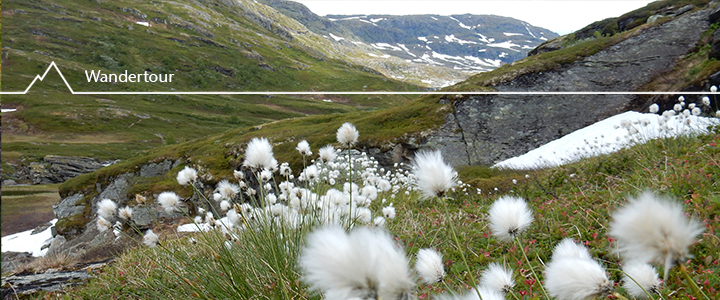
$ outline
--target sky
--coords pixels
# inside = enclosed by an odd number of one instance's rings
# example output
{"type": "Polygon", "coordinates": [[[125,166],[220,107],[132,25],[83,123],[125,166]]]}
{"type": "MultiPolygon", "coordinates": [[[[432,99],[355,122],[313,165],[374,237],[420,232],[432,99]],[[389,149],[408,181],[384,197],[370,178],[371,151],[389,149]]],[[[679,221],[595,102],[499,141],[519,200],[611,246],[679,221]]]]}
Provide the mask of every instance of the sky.
{"type": "Polygon", "coordinates": [[[365,0],[361,1],[351,0],[293,0],[305,5],[316,14],[323,16],[331,14],[379,14],[402,15],[425,14],[450,15],[459,14],[490,14],[510,17],[527,22],[535,26],[539,26],[563,35],[579,29],[593,22],[612,17],[617,17],[625,13],[644,6],[653,1],[641,0],[608,0],[602,1],[570,0],[513,0],[497,1],[475,0],[452,0],[448,1],[436,0],[365,0]]]}

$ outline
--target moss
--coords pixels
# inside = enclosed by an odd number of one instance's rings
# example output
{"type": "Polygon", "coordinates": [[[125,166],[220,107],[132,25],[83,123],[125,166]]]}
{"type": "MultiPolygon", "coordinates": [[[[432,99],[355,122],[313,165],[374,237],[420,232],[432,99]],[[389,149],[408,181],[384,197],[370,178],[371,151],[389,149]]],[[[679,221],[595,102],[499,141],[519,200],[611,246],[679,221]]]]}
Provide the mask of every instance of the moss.
{"type": "Polygon", "coordinates": [[[54,226],[57,233],[61,235],[71,235],[74,233],[81,232],[85,227],[88,221],[88,220],[83,214],[74,215],[69,217],[59,219],[54,226]]]}

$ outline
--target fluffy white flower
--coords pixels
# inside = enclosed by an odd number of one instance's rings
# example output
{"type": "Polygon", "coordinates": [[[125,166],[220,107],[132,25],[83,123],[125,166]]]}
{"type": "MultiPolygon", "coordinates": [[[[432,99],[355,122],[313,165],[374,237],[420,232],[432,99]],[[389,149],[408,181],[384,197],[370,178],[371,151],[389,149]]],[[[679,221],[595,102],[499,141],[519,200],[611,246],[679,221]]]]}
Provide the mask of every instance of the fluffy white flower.
{"type": "Polygon", "coordinates": [[[385,218],[392,219],[394,219],[396,216],[396,212],[395,208],[391,205],[391,206],[384,207],[382,210],[382,212],[385,218]]]}
{"type": "Polygon", "coordinates": [[[457,178],[457,174],[453,168],[444,162],[440,151],[421,151],[415,155],[413,163],[413,173],[416,179],[415,185],[422,193],[422,198],[426,198],[442,197],[447,191],[456,186],[457,178]]]}
{"type": "Polygon", "coordinates": [[[592,259],[589,252],[588,252],[587,248],[574,242],[571,238],[566,238],[557,245],[553,251],[552,255],[551,260],[555,261],[564,258],[592,259]]]}
{"type": "Polygon", "coordinates": [[[179,184],[184,186],[195,181],[197,178],[197,171],[194,169],[187,166],[185,166],[184,170],[179,171],[177,176],[177,180],[179,184]]]}
{"type": "Polygon", "coordinates": [[[231,205],[227,200],[224,200],[220,202],[220,208],[222,211],[226,211],[230,209],[231,205]]]}
{"type": "Polygon", "coordinates": [[[717,110],[715,114],[716,117],[720,118],[720,110],[717,110]]]}
{"type": "Polygon", "coordinates": [[[333,146],[329,145],[327,145],[319,149],[319,157],[324,163],[328,163],[333,162],[335,161],[337,157],[337,153],[333,146]]]}
{"type": "Polygon", "coordinates": [[[710,104],[710,98],[706,96],[705,95],[702,99],[702,102],[704,106],[709,106],[710,104]]]}
{"type": "MultiPolygon", "coordinates": [[[[220,200],[225,199],[230,199],[234,198],[236,194],[240,191],[240,187],[238,185],[230,183],[228,180],[222,180],[217,184],[216,189],[217,191],[221,196],[220,200]]],[[[213,200],[218,201],[218,198],[213,200]]]]}
{"type": "Polygon", "coordinates": [[[718,89],[717,86],[713,85],[712,87],[711,85],[710,91],[713,93],[717,92],[718,89]]]}
{"type": "Polygon", "coordinates": [[[676,112],[679,112],[683,110],[683,106],[679,103],[678,103],[674,105],[673,108],[676,112]]]}
{"type": "Polygon", "coordinates": [[[570,258],[562,258],[558,261],[553,260],[547,264],[545,272],[545,286],[550,296],[554,297],[560,300],[586,300],[603,297],[612,292],[613,288],[613,282],[609,280],[603,267],[594,260],[590,259],[570,258]]]}
{"type": "Polygon", "coordinates": [[[343,147],[347,148],[353,146],[357,141],[359,137],[359,133],[355,127],[355,126],[350,123],[344,123],[337,131],[337,140],[343,147]]]}
{"type": "Polygon", "coordinates": [[[480,285],[487,288],[500,292],[505,293],[509,292],[514,286],[514,281],[512,275],[512,269],[507,269],[501,265],[496,263],[490,263],[487,269],[482,272],[482,276],[480,280],[480,285]]]}
{"type": "Polygon", "coordinates": [[[636,261],[645,262],[656,261],[665,265],[665,279],[669,270],[676,262],[681,261],[688,255],[688,247],[695,242],[695,237],[704,231],[702,224],[685,216],[680,203],[673,199],[657,196],[650,192],[645,192],[636,198],[631,198],[629,203],[624,207],[613,213],[609,234],[617,240],[619,252],[624,256],[626,261],[636,261]]]}
{"type": "Polygon", "coordinates": [[[128,220],[131,219],[133,211],[132,207],[126,206],[118,210],[118,216],[124,220],[128,220]]]}
{"type": "Polygon", "coordinates": [[[102,201],[98,202],[97,207],[97,214],[105,219],[110,219],[115,213],[116,208],[117,210],[117,204],[113,201],[109,199],[103,199],[102,201]]]}
{"type": "Polygon", "coordinates": [[[237,170],[233,170],[233,175],[235,179],[239,180],[243,180],[244,178],[244,173],[242,172],[237,170]]]}
{"type": "Polygon", "coordinates": [[[385,217],[379,216],[373,219],[373,223],[375,226],[382,227],[385,225],[386,221],[385,217]]]}
{"type": "Polygon", "coordinates": [[[489,216],[490,226],[495,236],[502,241],[510,242],[518,235],[528,228],[533,220],[533,216],[524,199],[519,197],[504,196],[497,199],[488,211],[489,216]]]}
{"type": "Polygon", "coordinates": [[[296,148],[302,156],[308,156],[312,155],[312,152],[309,143],[305,140],[301,140],[303,141],[299,142],[296,148]]]}
{"type": "Polygon", "coordinates": [[[165,212],[169,214],[173,212],[178,205],[180,200],[178,196],[173,192],[169,191],[167,191],[162,193],[158,196],[157,200],[161,205],[165,211],[165,212]]]}
{"type": "Polygon", "coordinates": [[[699,116],[701,114],[702,110],[698,107],[694,107],[691,112],[693,116],[699,116]]]}
{"type": "Polygon", "coordinates": [[[151,229],[148,229],[145,234],[143,238],[143,243],[148,246],[150,247],[154,247],[157,245],[159,238],[151,229]]]}
{"type": "MultiPolygon", "coordinates": [[[[474,289],[467,293],[462,295],[441,295],[437,296],[437,299],[442,300],[480,300],[477,293],[479,293],[483,300],[505,300],[504,295],[500,292],[488,288],[486,287],[480,286],[476,289],[474,289]]],[[[435,297],[432,298],[435,299],[435,297]]]]}
{"type": "Polygon", "coordinates": [[[267,169],[263,169],[260,173],[259,176],[262,182],[266,182],[270,180],[273,176],[271,171],[267,169]]]}
{"type": "Polygon", "coordinates": [[[310,183],[315,183],[319,178],[319,170],[316,165],[310,165],[301,173],[299,179],[303,181],[306,181],[310,183]]]}
{"type": "Polygon", "coordinates": [[[101,232],[103,232],[109,229],[112,224],[104,218],[101,216],[100,215],[97,219],[96,226],[97,224],[97,229],[101,232]]]}
{"type": "Polygon", "coordinates": [[[253,138],[248,144],[245,153],[245,159],[242,166],[250,167],[258,170],[263,168],[272,169],[277,167],[277,161],[274,159],[273,154],[272,146],[266,138],[253,138]]]}
{"type": "Polygon", "coordinates": [[[371,296],[380,299],[396,299],[411,292],[413,285],[409,270],[407,259],[402,250],[396,246],[391,236],[384,231],[367,228],[358,228],[347,234],[339,225],[316,230],[308,235],[307,243],[299,259],[299,264],[303,272],[303,280],[309,284],[311,290],[323,291],[326,299],[349,299],[354,298],[365,299],[371,296]]]}
{"type": "Polygon", "coordinates": [[[657,113],[659,110],[659,105],[656,103],[654,103],[649,106],[649,112],[652,113],[657,113]]]}
{"type": "Polygon", "coordinates": [[[374,200],[377,198],[378,194],[378,190],[375,186],[369,185],[365,185],[361,190],[361,195],[368,198],[370,200],[374,200]]]}
{"type": "Polygon", "coordinates": [[[280,165],[279,174],[286,177],[291,175],[292,173],[292,171],[289,165],[289,163],[285,162],[284,162],[280,165]]]}
{"type": "Polygon", "coordinates": [[[650,264],[638,262],[632,262],[623,267],[623,286],[631,296],[638,298],[643,298],[647,297],[646,291],[651,294],[658,293],[660,282],[657,272],[650,264]]]}
{"type": "Polygon", "coordinates": [[[356,214],[357,221],[362,224],[368,224],[371,222],[372,218],[372,212],[369,208],[363,207],[359,207],[352,211],[356,214]]]}
{"type": "Polygon", "coordinates": [[[445,273],[442,261],[442,255],[433,249],[420,249],[417,254],[417,259],[415,263],[415,269],[421,277],[421,281],[426,284],[433,284],[442,281],[445,275],[445,273]]]}

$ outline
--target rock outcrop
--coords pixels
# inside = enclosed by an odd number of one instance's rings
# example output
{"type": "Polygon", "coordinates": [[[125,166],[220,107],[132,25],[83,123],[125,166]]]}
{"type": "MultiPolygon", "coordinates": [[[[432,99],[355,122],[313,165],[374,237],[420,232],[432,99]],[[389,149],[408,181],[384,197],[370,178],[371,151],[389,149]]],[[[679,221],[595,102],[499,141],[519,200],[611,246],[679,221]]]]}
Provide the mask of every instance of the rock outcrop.
{"type": "MultiPolygon", "coordinates": [[[[423,146],[441,148],[451,164],[456,166],[481,164],[488,165],[526,152],[573,131],[610,116],[629,109],[635,99],[634,95],[490,95],[486,96],[472,96],[447,101],[453,105],[454,112],[446,116],[446,121],[440,130],[426,140],[423,146]]],[[[658,26],[642,28],[633,36],[593,55],[566,65],[552,71],[527,74],[493,87],[498,91],[516,92],[529,91],[536,92],[635,91],[657,76],[672,70],[678,60],[695,49],[702,33],[708,29],[708,9],[691,13],[685,13],[675,19],[658,26]]]]}

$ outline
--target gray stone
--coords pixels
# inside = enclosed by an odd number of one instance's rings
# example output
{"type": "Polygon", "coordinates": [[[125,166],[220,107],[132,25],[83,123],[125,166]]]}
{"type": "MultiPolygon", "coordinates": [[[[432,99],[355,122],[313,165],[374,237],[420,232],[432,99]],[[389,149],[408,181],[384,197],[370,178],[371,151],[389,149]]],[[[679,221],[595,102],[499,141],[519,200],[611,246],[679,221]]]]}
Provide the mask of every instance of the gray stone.
{"type": "Polygon", "coordinates": [[[42,159],[50,165],[50,171],[56,179],[57,182],[63,182],[68,179],[73,178],[79,175],[92,172],[103,167],[102,163],[93,158],[87,157],[61,156],[48,155],[42,159]]]}
{"type": "Polygon", "coordinates": [[[84,209],[84,205],[76,205],[76,203],[84,198],[84,194],[74,194],[61,200],[59,204],[53,206],[53,212],[58,219],[64,218],[79,214],[82,214],[84,209]]]}
{"type": "Polygon", "coordinates": [[[711,59],[720,59],[720,29],[718,29],[714,31],[711,44],[711,50],[708,54],[708,58],[711,59]]]}
{"type": "Polygon", "coordinates": [[[675,11],[672,15],[674,17],[676,17],[688,12],[695,8],[695,6],[691,4],[688,4],[675,11]]]}
{"type": "Polygon", "coordinates": [[[8,180],[3,180],[2,182],[2,186],[12,186],[17,185],[17,183],[16,181],[11,179],[6,179],[8,180]]]}
{"type": "MultiPolygon", "coordinates": [[[[592,95],[478,95],[452,100],[453,112],[446,115],[446,121],[440,129],[425,138],[425,142],[420,146],[442,149],[444,158],[453,166],[470,165],[491,165],[502,160],[525,153],[555,139],[605,118],[629,110],[636,96],[628,95],[592,95]]],[[[525,74],[505,82],[496,83],[492,87],[499,91],[515,92],[530,91],[635,91],[658,75],[672,70],[677,60],[693,50],[696,46],[701,34],[709,27],[706,21],[708,10],[685,14],[661,25],[641,29],[639,33],[617,44],[588,57],[546,72],[525,74]]]]}
{"type": "Polygon", "coordinates": [[[708,17],[708,22],[712,24],[712,23],[716,23],[720,21],[720,6],[715,6],[715,7],[710,13],[708,17]]]}
{"type": "Polygon", "coordinates": [[[154,177],[161,176],[168,172],[174,165],[172,161],[168,160],[165,160],[159,163],[152,163],[142,166],[138,174],[142,177],[154,177]]]}

